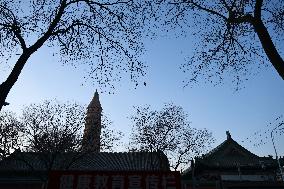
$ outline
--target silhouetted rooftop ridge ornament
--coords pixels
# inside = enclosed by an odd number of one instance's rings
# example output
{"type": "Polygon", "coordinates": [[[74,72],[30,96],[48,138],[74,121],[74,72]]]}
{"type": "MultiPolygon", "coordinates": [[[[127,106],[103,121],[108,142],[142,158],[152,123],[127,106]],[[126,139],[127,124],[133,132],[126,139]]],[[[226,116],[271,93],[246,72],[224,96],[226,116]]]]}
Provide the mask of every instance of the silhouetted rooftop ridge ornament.
{"type": "Polygon", "coordinates": [[[227,139],[227,140],[231,139],[231,135],[229,131],[226,131],[227,139]]]}

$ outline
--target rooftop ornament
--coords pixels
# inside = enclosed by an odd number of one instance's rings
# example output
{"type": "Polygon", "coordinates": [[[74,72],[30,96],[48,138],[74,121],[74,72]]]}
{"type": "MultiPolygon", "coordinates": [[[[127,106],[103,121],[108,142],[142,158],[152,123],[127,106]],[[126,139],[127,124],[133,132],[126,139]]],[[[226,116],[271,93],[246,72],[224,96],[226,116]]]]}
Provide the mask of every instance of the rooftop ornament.
{"type": "Polygon", "coordinates": [[[227,140],[231,139],[231,135],[229,131],[226,131],[227,139],[227,140]]]}

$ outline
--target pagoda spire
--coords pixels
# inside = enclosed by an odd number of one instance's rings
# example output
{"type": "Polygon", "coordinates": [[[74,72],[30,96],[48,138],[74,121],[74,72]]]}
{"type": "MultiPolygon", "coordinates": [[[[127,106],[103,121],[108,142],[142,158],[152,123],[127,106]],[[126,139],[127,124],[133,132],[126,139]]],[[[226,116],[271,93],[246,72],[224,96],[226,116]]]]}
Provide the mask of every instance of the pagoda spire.
{"type": "Polygon", "coordinates": [[[98,94],[97,90],[96,90],[92,99],[87,108],[87,112],[85,120],[85,126],[83,138],[82,145],[83,150],[88,151],[95,152],[99,152],[100,150],[100,145],[101,125],[101,119],[102,109],[99,98],[99,94],[98,94]]]}
{"type": "Polygon", "coordinates": [[[99,98],[99,93],[98,95],[97,88],[94,94],[93,98],[89,104],[87,108],[88,109],[93,107],[97,107],[101,109],[102,109],[101,106],[99,98]]]}

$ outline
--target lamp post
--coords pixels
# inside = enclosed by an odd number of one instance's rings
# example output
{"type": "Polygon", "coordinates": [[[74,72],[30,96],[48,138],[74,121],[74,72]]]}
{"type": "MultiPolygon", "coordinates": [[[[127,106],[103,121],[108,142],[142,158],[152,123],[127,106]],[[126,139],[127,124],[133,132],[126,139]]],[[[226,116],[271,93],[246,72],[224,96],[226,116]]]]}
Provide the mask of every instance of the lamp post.
{"type": "Polygon", "coordinates": [[[277,160],[280,172],[282,181],[284,182],[284,178],[282,170],[278,157],[275,145],[274,140],[273,132],[277,129],[283,125],[284,125],[284,122],[281,123],[272,129],[270,134],[272,142],[276,157],[276,161],[277,160]]]}

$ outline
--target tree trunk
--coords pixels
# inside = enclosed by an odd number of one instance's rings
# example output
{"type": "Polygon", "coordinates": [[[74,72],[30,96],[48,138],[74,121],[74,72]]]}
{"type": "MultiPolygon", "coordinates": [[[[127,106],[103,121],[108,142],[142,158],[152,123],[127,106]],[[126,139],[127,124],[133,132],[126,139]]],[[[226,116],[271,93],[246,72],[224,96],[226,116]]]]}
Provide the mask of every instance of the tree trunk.
{"type": "Polygon", "coordinates": [[[255,32],[256,32],[259,38],[263,48],[266,54],[273,66],[276,70],[282,79],[283,81],[284,79],[284,62],[277,50],[270,36],[268,31],[261,19],[255,19],[252,24],[253,24],[255,32]]]}
{"type": "Polygon", "coordinates": [[[10,91],[16,82],[23,68],[31,54],[30,52],[23,52],[23,53],[19,58],[16,63],[13,69],[8,77],[0,86],[0,110],[1,112],[3,105],[4,107],[5,101],[10,91]]]}
{"type": "Polygon", "coordinates": [[[58,11],[55,16],[53,20],[52,20],[48,29],[43,35],[43,36],[38,39],[33,45],[28,48],[23,49],[23,53],[22,54],[17,61],[12,71],[6,80],[0,86],[0,112],[5,103],[5,101],[11,89],[16,82],[24,66],[31,55],[32,54],[38,50],[49,38],[52,34],[53,31],[56,27],[61,19],[62,16],[66,7],[67,0],[62,0],[61,2],[60,0],[60,5],[58,11]]]}

